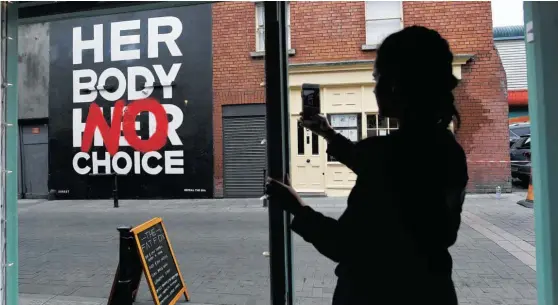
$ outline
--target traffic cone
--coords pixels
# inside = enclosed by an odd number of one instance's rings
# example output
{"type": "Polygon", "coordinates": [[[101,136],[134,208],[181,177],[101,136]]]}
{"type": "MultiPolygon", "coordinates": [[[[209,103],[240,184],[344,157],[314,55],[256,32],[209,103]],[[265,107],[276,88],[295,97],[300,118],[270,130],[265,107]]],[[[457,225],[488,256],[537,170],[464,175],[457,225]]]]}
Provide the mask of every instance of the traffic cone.
{"type": "Polygon", "coordinates": [[[518,204],[528,208],[533,208],[534,202],[534,197],[532,179],[532,174],[531,172],[530,182],[528,188],[528,190],[527,195],[525,200],[521,200],[516,203],[518,204]]]}

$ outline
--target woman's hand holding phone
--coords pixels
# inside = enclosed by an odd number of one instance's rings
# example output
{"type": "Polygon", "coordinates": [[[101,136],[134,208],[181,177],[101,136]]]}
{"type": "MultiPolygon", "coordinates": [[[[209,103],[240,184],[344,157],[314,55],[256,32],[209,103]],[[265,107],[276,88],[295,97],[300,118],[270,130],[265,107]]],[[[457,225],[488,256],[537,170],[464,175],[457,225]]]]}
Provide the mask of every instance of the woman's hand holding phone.
{"type": "Polygon", "coordinates": [[[300,126],[305,128],[322,137],[328,141],[337,134],[336,133],[329,123],[326,117],[321,114],[315,114],[309,118],[305,118],[301,112],[300,117],[298,121],[300,126]]]}

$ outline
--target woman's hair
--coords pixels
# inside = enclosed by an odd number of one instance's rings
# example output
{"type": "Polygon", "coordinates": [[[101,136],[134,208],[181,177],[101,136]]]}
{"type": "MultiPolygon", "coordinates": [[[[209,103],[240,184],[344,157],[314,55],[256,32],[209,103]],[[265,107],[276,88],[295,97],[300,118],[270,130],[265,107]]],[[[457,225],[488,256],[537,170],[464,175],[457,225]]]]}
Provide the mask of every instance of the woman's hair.
{"type": "Polygon", "coordinates": [[[452,90],[456,88],[458,81],[454,75],[452,66],[453,56],[448,42],[437,31],[421,26],[410,26],[387,37],[378,49],[375,65],[376,71],[384,85],[390,86],[397,98],[395,107],[399,108],[401,116],[416,119],[427,120],[431,123],[441,124],[446,128],[455,117],[458,128],[460,124],[460,116],[454,104],[454,97],[452,90]]]}

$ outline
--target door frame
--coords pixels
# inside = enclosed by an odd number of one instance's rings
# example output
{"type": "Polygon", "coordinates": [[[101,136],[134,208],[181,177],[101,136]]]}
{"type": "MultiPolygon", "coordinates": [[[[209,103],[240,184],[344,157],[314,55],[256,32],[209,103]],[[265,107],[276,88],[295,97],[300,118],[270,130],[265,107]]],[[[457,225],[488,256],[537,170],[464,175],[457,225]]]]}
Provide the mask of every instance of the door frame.
{"type": "Polygon", "coordinates": [[[20,147],[19,157],[20,157],[18,164],[20,170],[19,175],[18,183],[21,183],[21,194],[19,194],[22,199],[47,199],[50,191],[48,187],[49,183],[49,161],[48,163],[50,150],[48,149],[49,143],[49,130],[48,119],[47,118],[43,119],[25,119],[19,120],[18,128],[19,136],[18,140],[20,147]],[[24,142],[23,129],[31,126],[46,127],[47,131],[46,152],[47,164],[46,179],[47,189],[46,194],[42,195],[32,196],[28,197],[27,188],[25,181],[26,176],[25,169],[25,146],[24,142]]]}
{"type": "MultiPolygon", "coordinates": [[[[289,131],[290,125],[288,75],[287,31],[287,15],[286,2],[280,1],[264,2],[265,28],[265,44],[266,48],[265,55],[266,111],[268,167],[268,175],[272,178],[286,182],[290,169],[290,152],[289,145],[290,135],[289,131]]],[[[274,203],[275,200],[272,196],[269,200],[269,249],[272,254],[270,258],[270,273],[271,305],[293,305],[294,301],[292,259],[293,254],[292,243],[292,233],[289,227],[292,216],[280,208],[280,203],[274,203]]]]}

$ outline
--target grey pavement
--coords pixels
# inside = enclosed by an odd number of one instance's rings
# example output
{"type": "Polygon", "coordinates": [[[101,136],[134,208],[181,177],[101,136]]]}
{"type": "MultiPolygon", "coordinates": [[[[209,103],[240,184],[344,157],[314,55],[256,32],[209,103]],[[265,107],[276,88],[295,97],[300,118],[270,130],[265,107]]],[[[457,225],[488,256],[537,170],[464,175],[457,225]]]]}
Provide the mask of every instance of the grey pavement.
{"type": "MultiPolygon", "coordinates": [[[[166,226],[192,299],[192,304],[233,304],[246,305],[269,304],[269,261],[262,253],[268,250],[268,236],[267,213],[259,200],[122,200],[118,209],[112,208],[112,201],[21,201],[19,206],[20,230],[20,305],[59,305],[63,304],[90,305],[106,304],[118,258],[118,235],[115,227],[121,225],[137,225],[154,217],[162,217],[166,226]]],[[[503,195],[500,199],[490,195],[471,195],[467,197],[458,243],[451,249],[454,260],[454,278],[461,304],[536,304],[534,252],[533,210],[517,205],[516,201],[524,199],[525,193],[503,195]]],[[[330,304],[337,277],[332,273],[335,265],[323,257],[296,235],[294,241],[294,270],[296,304],[330,304]]],[[[337,218],[345,207],[345,198],[312,198],[307,201],[317,209],[337,218]]],[[[143,279],[137,304],[152,304],[148,290],[143,279]]]]}

